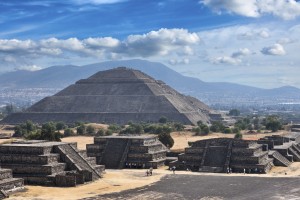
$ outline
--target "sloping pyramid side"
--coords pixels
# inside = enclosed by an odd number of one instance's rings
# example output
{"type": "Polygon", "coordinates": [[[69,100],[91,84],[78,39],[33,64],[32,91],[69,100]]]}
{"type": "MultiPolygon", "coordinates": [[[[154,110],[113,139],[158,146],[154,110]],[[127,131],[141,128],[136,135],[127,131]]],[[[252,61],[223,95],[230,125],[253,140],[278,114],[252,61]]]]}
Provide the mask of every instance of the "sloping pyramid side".
{"type": "Polygon", "coordinates": [[[200,120],[204,122],[210,121],[207,115],[209,111],[208,107],[201,110],[195,100],[192,100],[176,91],[160,81],[155,80],[149,76],[139,71],[125,68],[123,67],[96,73],[87,79],[80,80],[51,97],[47,97],[32,106],[25,112],[12,115],[3,121],[18,123],[22,121],[31,120],[40,123],[48,121],[64,121],[68,123],[72,123],[76,121],[116,123],[123,124],[129,121],[138,122],[142,121],[147,122],[157,122],[161,116],[166,116],[168,119],[185,123],[195,123],[200,120]]]}

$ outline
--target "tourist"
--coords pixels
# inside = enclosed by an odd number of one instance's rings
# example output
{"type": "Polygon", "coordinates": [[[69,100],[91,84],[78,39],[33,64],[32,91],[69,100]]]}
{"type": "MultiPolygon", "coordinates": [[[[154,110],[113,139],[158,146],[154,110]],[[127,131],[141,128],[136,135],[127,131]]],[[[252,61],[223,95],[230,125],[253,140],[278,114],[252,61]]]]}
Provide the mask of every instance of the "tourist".
{"type": "Polygon", "coordinates": [[[149,171],[150,175],[151,176],[152,176],[153,168],[154,167],[150,167],[149,171]]]}
{"type": "Polygon", "coordinates": [[[227,167],[227,174],[231,173],[230,172],[229,167],[227,167]]]}
{"type": "Polygon", "coordinates": [[[174,165],[172,168],[173,174],[175,174],[176,167],[174,165]]]}
{"type": "Polygon", "coordinates": [[[146,176],[149,176],[149,172],[150,173],[148,169],[146,172],[146,176]]]}
{"type": "Polygon", "coordinates": [[[245,176],[246,171],[245,167],[243,171],[244,173],[245,176]]]}

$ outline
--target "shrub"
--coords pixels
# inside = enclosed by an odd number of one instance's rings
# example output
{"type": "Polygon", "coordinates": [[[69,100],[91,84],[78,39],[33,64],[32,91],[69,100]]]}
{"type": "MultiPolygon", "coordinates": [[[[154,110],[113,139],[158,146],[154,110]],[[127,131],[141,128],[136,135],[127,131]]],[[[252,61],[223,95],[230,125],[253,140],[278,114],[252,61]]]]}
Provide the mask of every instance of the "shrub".
{"type": "Polygon", "coordinates": [[[77,129],[77,135],[84,135],[86,131],[85,127],[83,124],[78,127],[77,127],[76,131],[77,129]]]}
{"type": "Polygon", "coordinates": [[[94,135],[95,133],[95,129],[92,125],[88,125],[86,128],[86,133],[90,135],[94,135]]]}
{"type": "Polygon", "coordinates": [[[102,128],[98,130],[96,134],[98,136],[104,136],[105,134],[104,128],[103,130],[102,128]]]}
{"type": "Polygon", "coordinates": [[[174,145],[174,141],[170,134],[171,133],[160,133],[158,136],[159,140],[167,147],[170,148],[174,145]]]}
{"type": "Polygon", "coordinates": [[[234,137],[234,138],[238,139],[242,139],[243,135],[240,133],[236,133],[234,137]]]}
{"type": "Polygon", "coordinates": [[[68,128],[64,130],[64,137],[74,136],[75,134],[73,130],[69,128],[68,128]]]}
{"type": "Polygon", "coordinates": [[[233,132],[232,131],[230,128],[225,128],[224,132],[225,134],[229,134],[233,132]]]}
{"type": "Polygon", "coordinates": [[[159,123],[164,123],[162,124],[167,123],[168,120],[167,117],[163,116],[161,118],[160,116],[159,123]]]}

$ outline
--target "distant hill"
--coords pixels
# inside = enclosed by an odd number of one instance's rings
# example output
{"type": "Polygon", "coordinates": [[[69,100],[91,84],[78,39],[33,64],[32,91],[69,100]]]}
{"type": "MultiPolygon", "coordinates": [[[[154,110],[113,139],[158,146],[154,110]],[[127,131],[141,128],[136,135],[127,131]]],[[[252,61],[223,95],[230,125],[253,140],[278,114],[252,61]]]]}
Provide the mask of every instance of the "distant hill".
{"type": "Polygon", "coordinates": [[[288,86],[272,89],[264,89],[242,85],[232,83],[218,82],[211,83],[202,81],[196,78],[188,77],[184,76],[177,72],[160,63],[134,59],[136,60],[111,61],[105,62],[82,66],[75,66],[71,65],[61,66],[55,66],[36,71],[27,71],[21,70],[7,73],[0,75],[0,87],[8,89],[41,88],[57,88],[62,89],[67,86],[76,82],[77,80],[89,77],[96,72],[121,66],[124,66],[140,70],[153,77],[156,79],[161,80],[182,93],[196,97],[208,104],[232,105],[239,104],[258,104],[279,103],[300,99],[300,89],[294,87],[288,86]]]}

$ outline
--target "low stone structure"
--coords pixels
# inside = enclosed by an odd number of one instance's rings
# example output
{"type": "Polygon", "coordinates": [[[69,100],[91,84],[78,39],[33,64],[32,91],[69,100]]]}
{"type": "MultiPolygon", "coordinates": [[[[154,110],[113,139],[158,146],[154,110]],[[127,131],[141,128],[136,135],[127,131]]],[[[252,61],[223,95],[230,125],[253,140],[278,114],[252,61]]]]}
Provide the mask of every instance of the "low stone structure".
{"type": "Polygon", "coordinates": [[[293,132],[283,136],[277,135],[275,135],[267,136],[258,140],[258,143],[265,145],[265,149],[269,150],[269,157],[274,159],[274,164],[278,166],[288,166],[293,162],[299,162],[300,160],[300,133],[298,132],[293,132]]]}
{"type": "Polygon", "coordinates": [[[190,143],[190,147],[185,149],[185,153],[179,154],[178,160],[170,163],[169,166],[172,167],[174,166],[178,169],[184,170],[189,169],[193,171],[210,172],[226,172],[230,171],[235,172],[258,173],[266,173],[272,168],[273,164],[272,160],[268,156],[268,151],[263,151],[263,145],[259,144],[254,141],[249,141],[227,138],[219,138],[213,139],[202,140],[190,143]]]}
{"type": "Polygon", "coordinates": [[[13,178],[11,169],[4,169],[0,168],[0,199],[2,199],[7,198],[9,193],[12,192],[14,192],[20,190],[24,188],[24,180],[21,178],[13,178]]]}
{"type": "Polygon", "coordinates": [[[157,136],[141,136],[112,136],[94,137],[94,144],[87,144],[87,155],[91,157],[96,157],[97,164],[105,165],[106,168],[112,168],[116,169],[127,168],[151,168],[149,167],[157,168],[163,165],[166,159],[166,147],[158,140],[157,136]]]}
{"type": "Polygon", "coordinates": [[[16,143],[0,145],[0,160],[1,166],[12,170],[14,177],[24,178],[25,184],[43,185],[50,186],[65,186],[63,187],[75,186],[82,183],[95,180],[101,177],[101,175],[105,167],[103,166],[96,165],[96,160],[92,158],[88,158],[84,151],[80,151],[76,148],[77,143],[52,142],[46,141],[35,141],[24,141],[16,143]]]}

